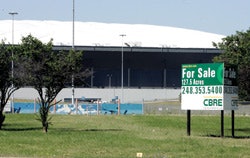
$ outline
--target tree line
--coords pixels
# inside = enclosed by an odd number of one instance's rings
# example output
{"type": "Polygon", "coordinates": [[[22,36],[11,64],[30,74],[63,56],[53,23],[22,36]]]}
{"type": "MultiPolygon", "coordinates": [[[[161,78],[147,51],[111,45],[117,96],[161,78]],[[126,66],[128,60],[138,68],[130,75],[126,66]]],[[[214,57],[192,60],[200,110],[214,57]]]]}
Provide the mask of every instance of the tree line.
{"type": "Polygon", "coordinates": [[[231,35],[226,37],[222,39],[222,42],[217,43],[213,43],[213,44],[216,48],[220,49],[224,52],[223,53],[213,59],[214,62],[222,62],[226,64],[224,65],[232,65],[236,67],[238,72],[237,80],[239,89],[239,99],[249,101],[250,99],[250,29],[246,30],[248,31],[236,31],[236,34],[231,35]]]}

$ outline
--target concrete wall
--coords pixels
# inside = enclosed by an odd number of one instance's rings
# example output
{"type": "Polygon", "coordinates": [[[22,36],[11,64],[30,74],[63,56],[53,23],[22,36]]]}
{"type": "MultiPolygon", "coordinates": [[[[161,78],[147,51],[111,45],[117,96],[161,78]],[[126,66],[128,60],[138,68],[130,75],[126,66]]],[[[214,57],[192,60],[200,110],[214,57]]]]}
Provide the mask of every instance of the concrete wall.
{"type": "MultiPolygon", "coordinates": [[[[131,89],[123,89],[123,100],[122,97],[122,91],[121,89],[113,88],[102,88],[104,89],[96,88],[75,88],[75,98],[80,98],[84,96],[86,98],[102,98],[103,101],[110,101],[116,96],[118,96],[124,103],[135,102],[142,102],[143,98],[146,101],[159,100],[163,99],[165,100],[174,99],[178,99],[180,93],[180,89],[172,89],[168,88],[164,89],[153,89],[147,88],[135,89],[129,88],[131,89]]],[[[31,99],[38,98],[38,94],[37,91],[32,88],[22,88],[18,90],[14,93],[14,98],[23,99],[31,99]]],[[[58,95],[56,99],[58,100],[66,98],[71,98],[72,96],[72,89],[70,88],[64,88],[58,95]]]]}

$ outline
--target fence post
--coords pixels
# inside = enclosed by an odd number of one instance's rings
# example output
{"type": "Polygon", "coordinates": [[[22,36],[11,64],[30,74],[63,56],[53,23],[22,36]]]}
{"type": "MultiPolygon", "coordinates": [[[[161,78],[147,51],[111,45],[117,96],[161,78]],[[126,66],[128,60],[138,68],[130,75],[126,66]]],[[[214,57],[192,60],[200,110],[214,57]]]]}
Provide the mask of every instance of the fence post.
{"type": "Polygon", "coordinates": [[[36,113],[36,99],[34,99],[34,113],[36,113]]]}
{"type": "Polygon", "coordinates": [[[76,97],[75,105],[76,111],[76,116],[78,113],[78,99],[76,97]]]}
{"type": "Polygon", "coordinates": [[[97,99],[97,115],[99,115],[99,99],[97,99]]]}
{"type": "Polygon", "coordinates": [[[144,97],[142,100],[142,114],[144,114],[144,97]]]}
{"type": "Polygon", "coordinates": [[[118,110],[117,108],[118,112],[118,115],[120,115],[120,99],[118,99],[118,110]]]}

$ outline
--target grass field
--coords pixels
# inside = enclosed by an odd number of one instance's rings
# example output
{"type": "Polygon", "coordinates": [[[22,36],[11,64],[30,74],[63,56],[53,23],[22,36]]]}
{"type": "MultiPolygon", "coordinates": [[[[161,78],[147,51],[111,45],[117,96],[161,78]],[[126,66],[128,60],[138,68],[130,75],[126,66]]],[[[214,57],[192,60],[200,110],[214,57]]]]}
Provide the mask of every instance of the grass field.
{"type": "Polygon", "coordinates": [[[51,125],[47,134],[43,133],[40,122],[36,121],[34,114],[8,114],[2,131],[0,131],[0,157],[61,157],[112,158],[135,158],[137,153],[143,153],[143,158],[193,157],[226,157],[250,157],[250,117],[244,116],[236,116],[235,121],[235,132],[236,138],[231,138],[230,116],[225,116],[225,137],[220,139],[220,116],[202,116],[196,115],[192,116],[192,124],[191,136],[187,136],[186,131],[186,115],[125,115],[121,116],[109,115],[92,116],[74,115],[54,115],[52,121],[54,125],[51,125]]]}

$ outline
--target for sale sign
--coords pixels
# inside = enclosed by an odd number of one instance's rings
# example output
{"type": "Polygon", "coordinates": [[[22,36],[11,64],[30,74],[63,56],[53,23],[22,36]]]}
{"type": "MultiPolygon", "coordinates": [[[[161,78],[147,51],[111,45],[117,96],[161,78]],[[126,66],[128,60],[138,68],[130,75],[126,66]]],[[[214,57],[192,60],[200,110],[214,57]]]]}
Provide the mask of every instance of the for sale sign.
{"type": "MultiPolygon", "coordinates": [[[[228,109],[233,109],[231,104],[234,104],[235,108],[235,102],[238,98],[238,88],[233,85],[236,79],[236,73],[235,69],[225,69],[223,63],[211,63],[207,64],[186,64],[182,65],[182,85],[181,92],[182,110],[221,110],[228,109]],[[227,76],[227,82],[232,83],[231,88],[234,87],[230,92],[230,95],[226,95],[225,91],[224,82],[224,76],[227,76]],[[230,103],[230,106],[226,106],[225,103],[228,104],[230,103]],[[228,101],[230,100],[235,100],[233,101],[228,101]]],[[[226,88],[226,93],[230,89],[226,88]]]]}

